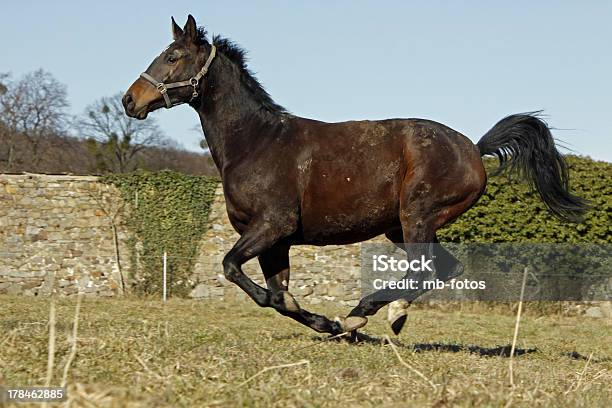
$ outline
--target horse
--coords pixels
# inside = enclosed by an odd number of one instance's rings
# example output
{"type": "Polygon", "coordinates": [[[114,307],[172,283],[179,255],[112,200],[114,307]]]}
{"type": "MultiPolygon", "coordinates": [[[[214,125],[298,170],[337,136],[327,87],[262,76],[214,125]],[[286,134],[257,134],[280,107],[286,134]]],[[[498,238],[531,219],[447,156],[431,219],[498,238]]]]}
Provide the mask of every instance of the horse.
{"type": "MultiPolygon", "coordinates": [[[[411,259],[432,251],[433,245],[438,243],[436,231],[454,220],[473,206],[485,190],[487,179],[482,156],[497,156],[501,169],[520,176],[531,184],[553,215],[565,221],[578,222],[588,208],[587,202],[570,192],[568,166],[556,148],[550,129],[537,112],[510,115],[498,122],[475,144],[462,134],[440,123],[422,119],[366,120],[328,123],[293,115],[272,100],[245,64],[245,51],[230,40],[217,35],[210,42],[206,32],[190,14],[183,29],[171,18],[173,42],[158,55],[122,97],[126,115],[143,121],[151,111],[187,103],[197,112],[213,159],[221,177],[229,221],[240,237],[222,261],[225,278],[243,289],[260,307],[269,307],[318,332],[338,336],[353,334],[367,323],[367,318],[391,302],[388,319],[394,333],[399,334],[406,320],[408,305],[423,292],[383,289],[363,297],[346,317],[333,319],[310,312],[300,306],[289,290],[290,270],[289,249],[295,245],[323,245],[356,243],[384,234],[391,242],[403,248],[411,259]],[[257,284],[242,271],[241,265],[257,256],[266,282],[266,288],[257,284]]],[[[464,268],[455,257],[437,244],[433,271],[436,278],[445,281],[461,274],[464,268]]]]}

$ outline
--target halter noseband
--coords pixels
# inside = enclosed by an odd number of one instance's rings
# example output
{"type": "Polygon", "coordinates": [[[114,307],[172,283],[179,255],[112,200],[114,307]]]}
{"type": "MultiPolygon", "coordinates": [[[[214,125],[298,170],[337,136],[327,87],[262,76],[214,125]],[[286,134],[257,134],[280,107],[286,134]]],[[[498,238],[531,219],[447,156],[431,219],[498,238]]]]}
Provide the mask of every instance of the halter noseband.
{"type": "Polygon", "coordinates": [[[139,76],[153,84],[163,97],[166,104],[167,109],[180,104],[184,102],[172,103],[167,93],[169,89],[177,88],[187,86],[193,86],[193,91],[192,96],[189,102],[193,101],[199,94],[197,88],[201,79],[207,72],[216,54],[216,47],[212,44],[210,55],[201,70],[194,76],[187,80],[166,84],[162,82],[158,81],[149,74],[144,72],[139,76]]]}

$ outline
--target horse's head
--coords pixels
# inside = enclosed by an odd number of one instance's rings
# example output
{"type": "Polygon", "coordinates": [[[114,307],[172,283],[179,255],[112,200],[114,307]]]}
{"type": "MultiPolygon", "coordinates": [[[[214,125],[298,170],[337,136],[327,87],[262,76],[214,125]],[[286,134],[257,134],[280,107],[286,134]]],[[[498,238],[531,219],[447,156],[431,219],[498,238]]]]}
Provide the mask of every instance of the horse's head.
{"type": "Polygon", "coordinates": [[[133,83],[125,94],[122,100],[125,111],[128,116],[144,120],[150,112],[163,107],[169,108],[179,104],[192,102],[201,92],[200,84],[215,56],[215,48],[206,43],[203,34],[199,32],[194,18],[190,14],[185,25],[181,30],[172,17],[172,29],[174,40],[159,56],[155,58],[144,73],[133,83]]]}

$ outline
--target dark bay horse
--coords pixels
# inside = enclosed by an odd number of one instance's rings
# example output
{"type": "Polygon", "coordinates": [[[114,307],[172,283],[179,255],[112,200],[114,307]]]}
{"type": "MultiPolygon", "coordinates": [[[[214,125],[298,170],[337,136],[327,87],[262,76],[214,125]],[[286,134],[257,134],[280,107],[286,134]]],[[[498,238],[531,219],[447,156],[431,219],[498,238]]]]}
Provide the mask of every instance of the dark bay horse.
{"type": "MultiPolygon", "coordinates": [[[[523,176],[537,191],[552,213],[564,220],[578,221],[586,209],[585,202],[569,192],[567,165],[556,149],[549,127],[534,114],[517,114],[502,119],[475,145],[465,136],[439,123],[421,119],[398,119],[329,123],[293,116],[273,101],[246,67],[243,51],[229,40],[216,36],[209,43],[204,29],[198,27],[191,14],[182,29],[172,20],[173,41],[131,86],[122,99],[126,114],[140,120],[156,109],[187,103],[197,111],[213,158],[221,175],[229,219],[241,237],[223,259],[225,277],[240,287],[261,307],[270,307],[317,331],[335,335],[353,331],[367,323],[367,317],[393,301],[389,320],[397,334],[405,322],[407,305],[420,293],[382,290],[363,298],[347,317],[335,321],[302,309],[289,292],[289,250],[292,245],[319,245],[355,243],[383,234],[395,244],[410,243],[405,249],[413,260],[437,243],[436,231],[472,207],[484,192],[487,180],[481,156],[496,155],[502,166],[523,176]],[[241,266],[254,257],[258,257],[268,288],[259,286],[243,273],[241,266]]],[[[447,280],[460,274],[463,268],[450,253],[438,248],[434,264],[437,279],[447,280]]]]}

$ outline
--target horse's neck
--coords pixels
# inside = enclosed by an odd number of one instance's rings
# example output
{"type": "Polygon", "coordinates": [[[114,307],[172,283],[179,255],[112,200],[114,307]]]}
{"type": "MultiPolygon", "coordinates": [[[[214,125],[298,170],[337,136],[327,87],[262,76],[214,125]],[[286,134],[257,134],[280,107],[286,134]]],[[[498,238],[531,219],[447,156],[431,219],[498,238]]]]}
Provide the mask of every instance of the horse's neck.
{"type": "Polygon", "coordinates": [[[253,132],[254,129],[264,129],[278,120],[277,114],[267,111],[245,87],[240,80],[237,71],[225,68],[227,69],[218,69],[211,81],[213,85],[205,87],[201,105],[195,109],[199,115],[203,131],[214,161],[222,176],[226,168],[237,162],[266,137],[266,132],[253,132]]]}

